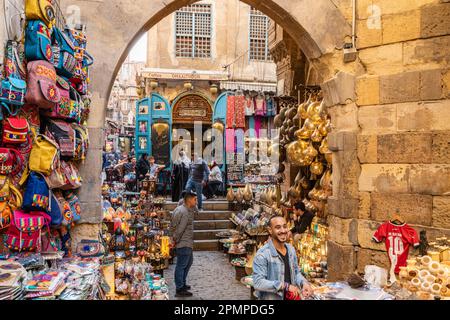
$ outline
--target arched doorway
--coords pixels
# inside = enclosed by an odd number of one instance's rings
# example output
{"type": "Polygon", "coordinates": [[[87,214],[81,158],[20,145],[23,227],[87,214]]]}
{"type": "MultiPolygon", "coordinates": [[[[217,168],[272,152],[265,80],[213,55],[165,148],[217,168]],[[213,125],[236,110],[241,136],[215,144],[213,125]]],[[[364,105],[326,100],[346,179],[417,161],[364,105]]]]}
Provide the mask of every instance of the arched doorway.
{"type": "MultiPolygon", "coordinates": [[[[175,98],[172,104],[172,127],[174,131],[172,143],[172,148],[176,147],[179,143],[183,143],[183,148],[187,153],[188,157],[192,157],[192,153],[194,149],[194,145],[198,139],[203,140],[202,137],[207,130],[211,128],[213,117],[213,113],[212,102],[207,97],[200,93],[194,93],[189,92],[181,94],[175,98]],[[201,126],[201,136],[197,137],[194,129],[196,124],[201,126]],[[180,135],[182,129],[186,133],[180,135]],[[186,143],[191,145],[187,147],[186,143]]],[[[203,151],[207,142],[203,141],[201,146],[203,151]]]]}

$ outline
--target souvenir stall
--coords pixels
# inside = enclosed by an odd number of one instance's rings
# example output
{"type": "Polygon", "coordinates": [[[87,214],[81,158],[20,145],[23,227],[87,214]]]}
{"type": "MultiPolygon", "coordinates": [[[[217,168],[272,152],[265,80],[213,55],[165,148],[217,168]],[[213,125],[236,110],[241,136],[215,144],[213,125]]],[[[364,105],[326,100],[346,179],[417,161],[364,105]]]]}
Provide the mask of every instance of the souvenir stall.
{"type": "Polygon", "coordinates": [[[160,197],[156,198],[154,195],[143,190],[139,193],[120,194],[121,201],[119,206],[117,201],[112,201],[111,195],[115,195],[116,190],[109,190],[105,188],[103,203],[104,219],[102,236],[107,246],[107,251],[113,258],[114,269],[108,280],[113,292],[110,296],[111,299],[156,300],[163,300],[168,299],[168,290],[163,277],[163,271],[168,268],[171,255],[168,233],[168,212],[162,209],[166,199],[160,197]]]}
{"type": "Polygon", "coordinates": [[[2,240],[0,244],[0,299],[103,299],[110,288],[105,284],[102,268],[108,262],[104,258],[102,239],[90,240],[84,239],[75,244],[71,243],[71,232],[82,219],[83,213],[77,194],[82,182],[78,167],[86,158],[89,145],[87,122],[91,102],[89,88],[89,67],[95,62],[87,50],[87,36],[83,25],[73,30],[66,26],[62,12],[49,1],[44,1],[47,9],[41,12],[40,1],[26,1],[23,31],[23,38],[17,41],[11,39],[6,42],[2,69],[0,91],[0,107],[2,116],[1,145],[0,234],[2,240]]]}

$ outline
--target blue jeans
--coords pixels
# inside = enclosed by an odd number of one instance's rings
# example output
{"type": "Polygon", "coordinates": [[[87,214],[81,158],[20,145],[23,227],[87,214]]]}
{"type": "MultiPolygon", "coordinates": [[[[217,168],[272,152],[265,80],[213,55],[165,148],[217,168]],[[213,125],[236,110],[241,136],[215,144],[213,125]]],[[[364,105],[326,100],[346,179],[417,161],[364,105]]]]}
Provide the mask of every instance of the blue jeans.
{"type": "Polygon", "coordinates": [[[198,209],[202,209],[202,194],[203,186],[201,182],[197,182],[192,180],[193,179],[189,179],[187,182],[186,187],[186,191],[193,190],[195,191],[197,195],[198,209]]]}
{"type": "Polygon", "coordinates": [[[175,280],[176,290],[181,290],[186,284],[186,280],[189,270],[192,265],[193,261],[193,249],[188,247],[181,248],[176,248],[176,258],[177,256],[175,271],[175,280]]]}

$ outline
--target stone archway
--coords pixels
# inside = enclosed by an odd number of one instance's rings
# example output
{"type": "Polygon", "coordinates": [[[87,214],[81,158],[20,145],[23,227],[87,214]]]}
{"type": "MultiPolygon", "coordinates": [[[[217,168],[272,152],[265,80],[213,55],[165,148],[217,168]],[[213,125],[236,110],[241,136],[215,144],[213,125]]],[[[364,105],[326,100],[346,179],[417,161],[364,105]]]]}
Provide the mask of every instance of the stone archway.
{"type": "MultiPolygon", "coordinates": [[[[62,0],[61,5],[64,12],[70,6],[78,6],[81,22],[87,26],[88,40],[88,50],[95,58],[95,64],[90,70],[92,94],[92,107],[89,123],[91,141],[90,152],[81,172],[85,178],[84,185],[80,193],[80,198],[87,213],[83,221],[89,223],[99,223],[101,219],[101,198],[100,189],[101,155],[103,143],[103,126],[108,98],[116,75],[128,53],[140,36],[165,17],[183,6],[197,2],[197,0],[131,0],[127,1],[115,0],[102,1],[62,0]]],[[[266,14],[289,33],[309,59],[315,59],[332,52],[341,45],[346,35],[350,34],[351,28],[339,9],[335,6],[331,0],[299,0],[295,1],[285,0],[241,0],[266,14]]]]}

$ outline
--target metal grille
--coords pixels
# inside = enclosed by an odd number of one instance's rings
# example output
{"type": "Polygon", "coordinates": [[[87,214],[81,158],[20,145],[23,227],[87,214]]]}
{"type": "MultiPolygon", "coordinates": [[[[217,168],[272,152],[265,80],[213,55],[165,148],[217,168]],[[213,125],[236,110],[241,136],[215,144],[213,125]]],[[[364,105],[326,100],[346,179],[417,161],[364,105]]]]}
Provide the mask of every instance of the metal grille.
{"type": "Polygon", "coordinates": [[[250,60],[264,61],[271,60],[270,54],[268,48],[268,38],[269,22],[269,18],[261,12],[252,7],[250,11],[249,38],[249,56],[250,60]]]}
{"type": "Polygon", "coordinates": [[[211,4],[193,4],[179,9],[176,13],[176,57],[201,58],[207,58],[211,57],[211,4]]]}

